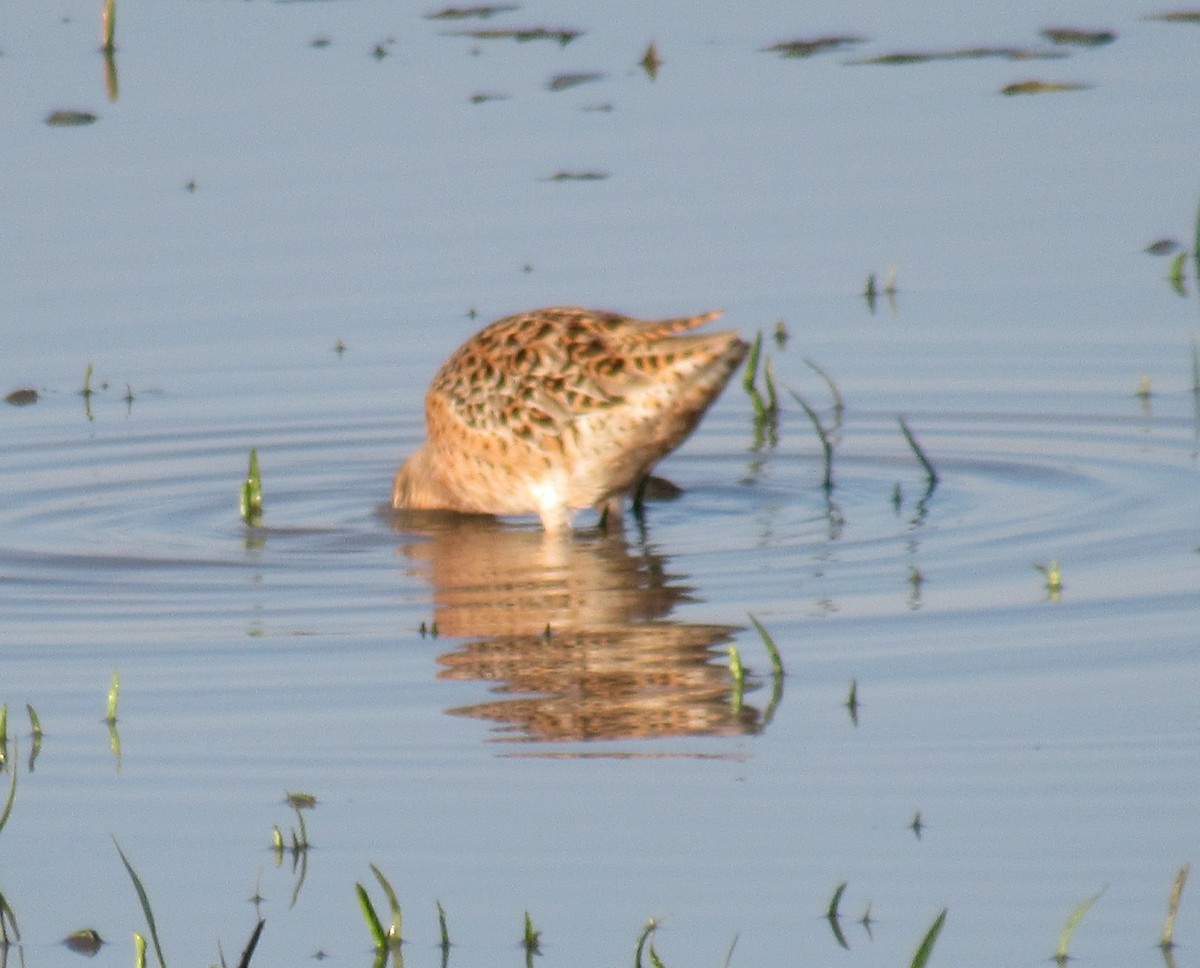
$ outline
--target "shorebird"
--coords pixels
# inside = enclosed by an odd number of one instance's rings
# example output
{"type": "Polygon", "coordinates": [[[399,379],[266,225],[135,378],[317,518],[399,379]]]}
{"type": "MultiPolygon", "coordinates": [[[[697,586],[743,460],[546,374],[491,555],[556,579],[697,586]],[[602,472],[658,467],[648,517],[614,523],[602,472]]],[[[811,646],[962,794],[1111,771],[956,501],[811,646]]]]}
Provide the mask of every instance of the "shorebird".
{"type": "Polygon", "coordinates": [[[489,325],[454,352],[436,374],[425,398],[427,440],[402,464],[394,479],[392,505],[399,509],[435,509],[496,515],[538,514],[547,533],[570,530],[574,511],[596,507],[608,522],[620,517],[622,497],[637,487],[653,465],[687,438],[745,355],[748,346],[736,332],[688,333],[721,313],[648,321],[580,307],[551,307],[508,316],[489,325]]]}

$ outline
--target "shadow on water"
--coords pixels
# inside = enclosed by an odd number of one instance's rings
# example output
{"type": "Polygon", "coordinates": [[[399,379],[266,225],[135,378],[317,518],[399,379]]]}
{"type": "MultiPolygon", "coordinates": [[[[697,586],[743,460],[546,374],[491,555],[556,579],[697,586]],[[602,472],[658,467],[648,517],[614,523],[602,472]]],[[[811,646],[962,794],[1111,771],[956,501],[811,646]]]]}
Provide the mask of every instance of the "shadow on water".
{"type": "Polygon", "coordinates": [[[680,603],[694,600],[684,577],[668,572],[669,558],[647,546],[631,546],[622,534],[578,533],[564,540],[487,519],[407,513],[395,517],[395,527],[402,535],[400,550],[415,574],[432,586],[436,634],[464,641],[439,657],[439,679],[488,682],[496,700],[449,709],[451,714],[493,721],[499,739],[512,742],[581,741],[749,734],[762,729],[763,712],[743,702],[723,658],[736,626],[671,622],[670,615],[680,603]]]}

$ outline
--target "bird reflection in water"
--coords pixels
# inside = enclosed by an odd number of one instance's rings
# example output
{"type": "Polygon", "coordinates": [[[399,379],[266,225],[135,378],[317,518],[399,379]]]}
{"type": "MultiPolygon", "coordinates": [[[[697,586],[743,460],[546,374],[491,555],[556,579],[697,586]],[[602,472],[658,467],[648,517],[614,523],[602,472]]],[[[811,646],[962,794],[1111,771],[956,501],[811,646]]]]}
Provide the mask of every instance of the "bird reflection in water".
{"type": "Polygon", "coordinates": [[[439,658],[441,679],[489,682],[496,699],[447,712],[494,722],[497,741],[552,742],[749,734],[760,730],[764,716],[736,691],[724,655],[737,627],[673,622],[668,618],[678,604],[694,600],[680,576],[668,574],[666,557],[651,550],[631,548],[621,533],[578,533],[567,540],[503,524],[493,518],[401,510],[395,514],[394,527],[404,536],[400,549],[413,574],[432,585],[435,621],[439,636],[466,640],[439,658]]]}

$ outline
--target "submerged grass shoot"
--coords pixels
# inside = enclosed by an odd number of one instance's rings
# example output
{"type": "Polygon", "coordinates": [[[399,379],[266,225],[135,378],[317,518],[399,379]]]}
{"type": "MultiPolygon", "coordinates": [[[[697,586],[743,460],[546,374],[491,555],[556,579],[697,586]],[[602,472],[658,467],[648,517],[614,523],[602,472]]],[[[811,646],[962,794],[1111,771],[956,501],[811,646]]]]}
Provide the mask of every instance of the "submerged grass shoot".
{"type": "Polygon", "coordinates": [[[934,945],[946,919],[948,909],[943,908],[927,932],[913,957],[910,968],[924,968],[927,964],[934,945]]]}
{"type": "Polygon", "coordinates": [[[1069,960],[1068,948],[1072,937],[1079,923],[1090,909],[1103,895],[1107,891],[1106,887],[1095,894],[1081,902],[1072,912],[1068,919],[1059,939],[1054,958],[1058,964],[1063,965],[1069,960]]]}
{"type": "Polygon", "coordinates": [[[812,423],[815,429],[822,448],[824,464],[822,485],[827,494],[833,490],[832,468],[833,454],[833,444],[830,436],[822,424],[819,416],[813,408],[798,394],[794,391],[788,390],[800,405],[812,423]]]}
{"type": "Polygon", "coordinates": [[[925,471],[928,482],[928,492],[932,492],[939,480],[936,470],[915,438],[902,415],[898,419],[903,435],[925,471]]]}
{"type": "Polygon", "coordinates": [[[1174,948],[1174,928],[1183,890],[1190,871],[1190,864],[1185,863],[1179,870],[1173,882],[1169,898],[1167,915],[1165,920],[1159,945],[1164,951],[1174,948]]]}
{"type": "Polygon", "coordinates": [[[241,489],[240,500],[240,514],[245,524],[252,527],[260,525],[263,511],[263,498],[261,476],[256,448],[251,448],[247,476],[241,489]]]}
{"type": "Polygon", "coordinates": [[[436,901],[440,939],[440,946],[444,954],[451,946],[451,942],[449,936],[445,911],[440,901],[436,901]]]}
{"type": "Polygon", "coordinates": [[[118,701],[120,684],[119,675],[119,670],[114,669],[109,690],[107,696],[105,722],[113,726],[117,721],[118,701]]]}
{"type": "Polygon", "coordinates": [[[147,893],[140,879],[114,837],[113,841],[122,862],[133,884],[147,922],[148,930],[160,968],[166,968],[165,959],[163,955],[151,906],[147,893]]]}

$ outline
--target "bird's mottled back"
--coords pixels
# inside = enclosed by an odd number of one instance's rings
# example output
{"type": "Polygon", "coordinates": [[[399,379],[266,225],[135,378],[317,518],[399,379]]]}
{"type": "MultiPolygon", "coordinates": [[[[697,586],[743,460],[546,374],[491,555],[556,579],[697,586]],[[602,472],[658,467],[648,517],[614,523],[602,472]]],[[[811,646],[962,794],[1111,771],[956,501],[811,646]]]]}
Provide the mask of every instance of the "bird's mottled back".
{"type": "Polygon", "coordinates": [[[689,334],[718,313],[647,322],[616,314],[571,307],[555,307],[514,315],[491,324],[455,351],[435,376],[426,398],[428,440],[398,472],[393,493],[393,506],[501,514],[538,513],[548,531],[568,527],[573,510],[590,506],[619,508],[619,501],[661,457],[682,443],[723,387],[748,348],[736,333],[689,334]]]}

